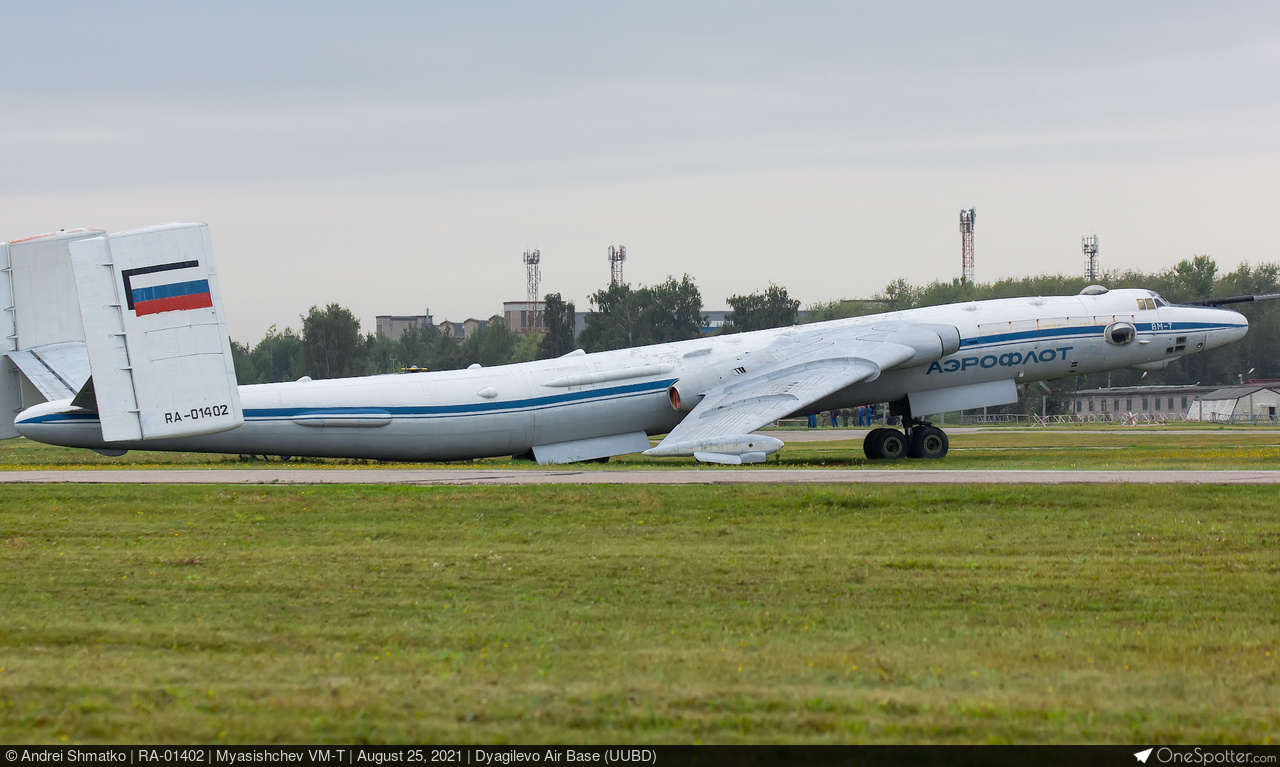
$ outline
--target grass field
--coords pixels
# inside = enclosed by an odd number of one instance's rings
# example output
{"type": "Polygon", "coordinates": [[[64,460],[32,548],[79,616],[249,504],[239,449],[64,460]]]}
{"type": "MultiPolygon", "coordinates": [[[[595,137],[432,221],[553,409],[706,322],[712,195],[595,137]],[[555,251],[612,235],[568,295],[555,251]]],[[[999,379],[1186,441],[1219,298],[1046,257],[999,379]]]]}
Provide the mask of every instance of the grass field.
{"type": "Polygon", "coordinates": [[[334,742],[1132,742],[1272,742],[1280,733],[1279,521],[1274,487],[514,487],[0,486],[0,742],[287,743],[334,742]]]}
{"type": "MultiPolygon", "coordinates": [[[[837,441],[792,441],[764,465],[771,468],[782,467],[980,469],[1271,469],[1280,467],[1280,430],[1269,428],[1178,425],[1174,427],[1148,427],[1124,428],[1089,426],[1025,431],[999,427],[950,434],[951,453],[943,461],[869,461],[863,457],[861,436],[837,441]]],[[[356,469],[372,465],[387,467],[422,465],[296,458],[286,461],[272,457],[163,452],[131,452],[122,457],[108,458],[87,450],[55,447],[20,439],[0,441],[0,469],[170,468],[341,467],[356,469]]],[[[575,469],[586,470],[686,468],[694,464],[690,458],[655,459],[632,455],[613,458],[608,464],[577,464],[575,469]]],[[[463,468],[538,468],[534,463],[505,457],[431,466],[463,468]]],[[[752,467],[732,467],[729,471],[748,470],[752,467]]]]}

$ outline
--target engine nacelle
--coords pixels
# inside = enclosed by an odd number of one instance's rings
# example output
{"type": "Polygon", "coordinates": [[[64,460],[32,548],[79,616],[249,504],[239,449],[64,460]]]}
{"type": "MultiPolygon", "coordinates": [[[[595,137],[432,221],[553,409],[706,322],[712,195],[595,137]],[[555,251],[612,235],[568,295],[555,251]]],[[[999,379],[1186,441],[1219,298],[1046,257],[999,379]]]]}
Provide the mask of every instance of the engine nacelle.
{"type": "Polygon", "coordinates": [[[960,331],[954,325],[929,323],[917,325],[916,328],[937,335],[942,346],[941,356],[946,356],[954,353],[959,350],[961,343],[960,331]]]}
{"type": "Polygon", "coordinates": [[[732,374],[732,364],[708,369],[700,370],[678,380],[668,388],[668,397],[673,408],[677,411],[686,413],[692,411],[702,399],[706,392],[725,383],[732,374]]]}
{"type": "Polygon", "coordinates": [[[900,367],[907,368],[925,364],[942,358],[959,350],[961,342],[960,333],[956,326],[930,323],[917,325],[911,324],[877,325],[858,335],[858,339],[881,341],[906,346],[914,350],[914,356],[902,363],[900,367]]]}

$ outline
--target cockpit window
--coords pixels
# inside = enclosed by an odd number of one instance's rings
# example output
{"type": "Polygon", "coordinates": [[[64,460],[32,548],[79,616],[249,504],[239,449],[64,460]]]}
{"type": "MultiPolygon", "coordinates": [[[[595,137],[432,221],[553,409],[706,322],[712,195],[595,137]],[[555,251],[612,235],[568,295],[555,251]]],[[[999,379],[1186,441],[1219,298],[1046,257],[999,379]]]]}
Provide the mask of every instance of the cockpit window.
{"type": "Polygon", "coordinates": [[[1155,299],[1149,298],[1137,298],[1137,305],[1139,310],[1151,310],[1155,309],[1157,305],[1155,299]]]}
{"type": "Polygon", "coordinates": [[[1168,302],[1161,297],[1158,296],[1154,299],[1157,307],[1165,307],[1169,306],[1168,302]]]}

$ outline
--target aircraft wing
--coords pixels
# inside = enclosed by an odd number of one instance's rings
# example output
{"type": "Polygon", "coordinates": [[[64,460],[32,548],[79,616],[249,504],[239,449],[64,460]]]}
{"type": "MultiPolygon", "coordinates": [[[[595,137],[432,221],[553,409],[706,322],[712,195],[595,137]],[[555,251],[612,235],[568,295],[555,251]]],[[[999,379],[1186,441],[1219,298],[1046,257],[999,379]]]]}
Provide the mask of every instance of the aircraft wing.
{"type": "MultiPolygon", "coordinates": [[[[693,455],[700,460],[721,463],[759,462],[783,445],[778,439],[749,433],[857,382],[875,379],[882,371],[921,357],[920,344],[886,340],[898,332],[862,332],[864,338],[830,339],[816,348],[811,344],[792,355],[784,354],[771,365],[736,378],[708,392],[679,425],[656,446],[644,453],[653,456],[693,455]]],[[[937,335],[932,338],[939,347],[936,356],[942,356],[937,335]]],[[[917,341],[920,334],[900,340],[917,341]]]]}

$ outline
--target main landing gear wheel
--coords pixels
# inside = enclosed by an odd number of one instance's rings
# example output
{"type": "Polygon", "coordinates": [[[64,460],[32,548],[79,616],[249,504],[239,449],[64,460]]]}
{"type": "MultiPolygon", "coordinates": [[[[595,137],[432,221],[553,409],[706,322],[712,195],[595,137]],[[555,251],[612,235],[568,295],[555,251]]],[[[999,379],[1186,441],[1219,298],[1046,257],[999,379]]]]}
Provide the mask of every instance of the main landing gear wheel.
{"type": "Polygon", "coordinates": [[[944,431],[938,428],[928,425],[920,425],[913,428],[908,456],[912,458],[940,459],[946,456],[949,446],[949,441],[944,431]]]}
{"type": "Polygon", "coordinates": [[[893,460],[902,458],[906,455],[908,448],[908,442],[905,434],[895,429],[879,428],[869,433],[864,441],[864,451],[868,459],[877,460],[893,460]]]}

